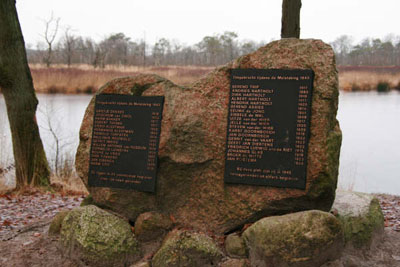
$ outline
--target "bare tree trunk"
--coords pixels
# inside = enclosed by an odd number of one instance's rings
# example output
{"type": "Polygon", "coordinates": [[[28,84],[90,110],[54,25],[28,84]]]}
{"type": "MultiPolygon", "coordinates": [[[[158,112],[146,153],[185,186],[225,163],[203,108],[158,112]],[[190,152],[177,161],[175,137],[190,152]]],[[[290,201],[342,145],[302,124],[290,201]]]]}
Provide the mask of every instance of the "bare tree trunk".
{"type": "Polygon", "coordinates": [[[300,38],[300,18],[301,0],[283,0],[282,9],[282,19],[281,38],[300,38]]]}
{"type": "Polygon", "coordinates": [[[30,71],[27,61],[24,42],[15,6],[15,0],[2,0],[0,3],[0,86],[4,95],[11,130],[16,171],[17,188],[21,188],[28,185],[36,186],[49,184],[49,167],[40,137],[35,115],[38,102],[34,90],[30,71]]]}
{"type": "Polygon", "coordinates": [[[43,36],[46,42],[48,47],[46,56],[44,58],[47,68],[51,67],[52,62],[53,52],[52,48],[53,42],[54,42],[58,31],[60,18],[54,18],[53,12],[50,19],[44,21],[45,25],[45,32],[44,36],[43,36]],[[52,27],[54,22],[55,23],[54,28],[52,27]]]}

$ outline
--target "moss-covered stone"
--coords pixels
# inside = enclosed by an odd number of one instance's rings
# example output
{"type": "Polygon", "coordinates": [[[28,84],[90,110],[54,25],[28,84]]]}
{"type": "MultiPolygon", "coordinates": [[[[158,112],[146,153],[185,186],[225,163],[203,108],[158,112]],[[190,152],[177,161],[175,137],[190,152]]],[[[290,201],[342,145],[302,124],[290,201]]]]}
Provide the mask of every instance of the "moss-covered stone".
{"type": "Polygon", "coordinates": [[[60,211],[53,219],[49,227],[48,233],[50,234],[48,235],[55,235],[59,234],[61,229],[62,223],[64,219],[68,213],[70,211],[65,210],[64,211],[60,211]]]}
{"type": "Polygon", "coordinates": [[[137,219],[135,223],[135,234],[139,240],[144,241],[148,241],[156,238],[161,236],[173,227],[173,222],[166,216],[162,214],[155,212],[147,212],[140,215],[137,219]]]}
{"type": "Polygon", "coordinates": [[[161,247],[152,259],[152,267],[199,267],[216,266],[220,261],[222,257],[222,253],[212,239],[203,234],[186,231],[174,230],[167,235],[161,247]]]}
{"type": "Polygon", "coordinates": [[[374,236],[383,233],[384,223],[384,218],[378,199],[371,195],[367,194],[354,192],[338,191],[336,194],[336,198],[332,208],[332,210],[337,216],[342,223],[344,228],[344,234],[346,243],[355,246],[357,248],[370,245],[374,236]]]}
{"type": "Polygon", "coordinates": [[[80,207],[70,211],[63,220],[61,228],[61,236],[60,241],[63,253],[70,258],[79,262],[96,266],[125,266],[131,263],[140,257],[139,245],[130,227],[129,223],[93,205],[89,205],[84,207],[80,207]]]}
{"type": "Polygon", "coordinates": [[[248,228],[242,235],[249,249],[250,261],[252,266],[319,266],[328,261],[338,259],[344,246],[343,230],[340,221],[331,214],[326,212],[312,210],[279,216],[268,217],[258,221],[248,228]]]}
{"type": "Polygon", "coordinates": [[[246,246],[244,241],[238,234],[234,233],[229,235],[228,235],[225,240],[225,248],[228,255],[232,257],[246,257],[247,255],[246,246]]]}

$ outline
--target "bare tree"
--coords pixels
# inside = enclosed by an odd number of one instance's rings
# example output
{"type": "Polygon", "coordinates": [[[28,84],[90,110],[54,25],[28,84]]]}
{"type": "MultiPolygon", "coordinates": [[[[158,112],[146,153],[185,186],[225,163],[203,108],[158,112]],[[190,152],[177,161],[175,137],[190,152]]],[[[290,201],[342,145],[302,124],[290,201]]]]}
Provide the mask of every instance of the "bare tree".
{"type": "Polygon", "coordinates": [[[71,33],[71,27],[67,26],[65,30],[64,35],[62,42],[62,48],[63,56],[69,68],[71,66],[73,58],[76,48],[76,42],[77,38],[71,33]]]}
{"type": "Polygon", "coordinates": [[[16,179],[17,189],[30,185],[36,186],[49,184],[49,167],[40,137],[35,115],[38,102],[35,93],[29,67],[27,63],[26,52],[14,0],[2,0],[0,3],[0,85],[5,99],[12,138],[15,165],[16,169],[16,179]]]}
{"type": "Polygon", "coordinates": [[[281,34],[281,38],[300,38],[300,18],[301,0],[283,0],[282,9],[282,21],[281,34]]]}
{"type": "Polygon", "coordinates": [[[223,49],[219,36],[213,35],[215,36],[205,36],[200,43],[197,44],[198,49],[199,47],[200,53],[203,53],[205,61],[204,63],[207,65],[216,65],[220,63],[218,55],[220,55],[223,50],[223,49]]]}
{"type": "Polygon", "coordinates": [[[47,68],[48,66],[49,68],[52,63],[53,49],[53,44],[57,35],[59,24],[60,18],[54,18],[54,14],[52,13],[50,18],[48,20],[44,20],[45,28],[45,32],[43,36],[47,45],[47,52],[44,58],[44,63],[45,61],[47,68]]]}
{"type": "Polygon", "coordinates": [[[165,63],[165,59],[166,53],[170,53],[171,47],[170,43],[167,39],[163,38],[160,38],[156,43],[153,48],[153,55],[155,62],[154,64],[157,65],[164,65],[165,63]]]}
{"type": "Polygon", "coordinates": [[[103,40],[99,45],[101,51],[105,52],[105,56],[106,64],[126,65],[128,61],[128,53],[130,42],[130,38],[125,36],[123,33],[118,33],[110,35],[103,40]]]}
{"type": "Polygon", "coordinates": [[[143,46],[142,50],[143,54],[143,67],[147,66],[146,65],[146,32],[144,32],[143,35],[142,48],[143,46]]]}
{"type": "Polygon", "coordinates": [[[236,50],[236,38],[239,36],[234,32],[225,31],[220,37],[221,42],[224,49],[222,50],[224,51],[228,54],[226,55],[225,56],[224,61],[230,61],[234,59],[237,55],[236,50]]]}
{"type": "Polygon", "coordinates": [[[101,43],[97,45],[96,44],[94,58],[92,64],[94,68],[98,67],[103,68],[105,68],[106,64],[105,60],[108,52],[108,47],[103,43],[101,43]]]}
{"type": "MultiPolygon", "coordinates": [[[[337,59],[337,61],[341,63],[345,63],[346,58],[350,51],[351,51],[352,47],[353,38],[347,35],[343,35],[335,39],[331,44],[336,55],[337,59]]],[[[367,39],[365,44],[369,45],[369,39],[368,41],[367,39]]]]}
{"type": "MultiPolygon", "coordinates": [[[[65,165],[72,166],[71,162],[67,163],[66,160],[67,160],[65,151],[65,147],[71,146],[73,142],[69,141],[67,137],[60,131],[60,124],[61,120],[59,119],[62,113],[60,110],[55,110],[52,104],[51,100],[50,103],[45,105],[44,110],[39,109],[39,111],[43,116],[46,120],[45,125],[38,125],[43,129],[49,132],[54,142],[51,146],[51,148],[54,152],[54,163],[52,164],[55,175],[61,176],[64,169],[65,165]]],[[[50,162],[52,157],[49,156],[50,162]]]]}

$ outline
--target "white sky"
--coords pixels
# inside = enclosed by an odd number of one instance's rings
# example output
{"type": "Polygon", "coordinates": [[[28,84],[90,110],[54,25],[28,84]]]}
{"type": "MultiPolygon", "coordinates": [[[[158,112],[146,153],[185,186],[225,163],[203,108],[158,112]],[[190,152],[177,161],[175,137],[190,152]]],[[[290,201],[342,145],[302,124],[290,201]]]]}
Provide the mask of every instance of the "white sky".
{"type": "MultiPolygon", "coordinates": [[[[128,0],[17,0],[17,9],[26,44],[35,44],[42,39],[41,35],[44,31],[44,19],[48,19],[53,11],[55,17],[60,17],[61,31],[68,25],[73,29],[74,34],[91,37],[97,41],[113,33],[122,32],[133,40],[142,39],[145,33],[147,43],[154,44],[159,38],[176,39],[185,44],[191,45],[200,41],[204,36],[231,31],[238,33],[240,40],[247,39],[258,41],[267,41],[280,38],[282,0],[128,0]]],[[[400,0],[303,0],[301,12],[301,38],[315,38],[330,42],[339,36],[345,34],[353,36],[356,42],[366,37],[376,37],[383,38],[389,34],[400,35],[400,0]]],[[[60,31],[58,38],[62,35],[60,31]]]]}

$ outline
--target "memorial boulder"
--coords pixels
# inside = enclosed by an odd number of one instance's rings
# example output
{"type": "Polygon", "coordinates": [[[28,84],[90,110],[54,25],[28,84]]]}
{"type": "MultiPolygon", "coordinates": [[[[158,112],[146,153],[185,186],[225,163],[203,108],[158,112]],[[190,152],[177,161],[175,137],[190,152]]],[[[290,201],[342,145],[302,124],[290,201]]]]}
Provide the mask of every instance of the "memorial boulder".
{"type": "MultiPolygon", "coordinates": [[[[88,188],[94,204],[125,216],[134,222],[139,215],[146,212],[156,212],[173,217],[177,224],[221,234],[237,229],[243,225],[266,216],[313,209],[329,211],[335,197],[341,140],[341,133],[336,117],[338,101],[338,80],[333,51],[330,46],[319,40],[282,39],[271,43],[252,53],[239,58],[215,70],[189,87],[182,87],[156,75],[143,75],[114,79],[98,90],[97,95],[110,94],[141,96],[164,96],[158,152],[157,175],[154,192],[143,192],[133,189],[89,186],[88,177],[95,105],[95,96],[91,101],[85,113],[80,132],[80,142],[76,157],[76,170],[88,188]],[[257,185],[226,182],[224,178],[226,162],[227,135],[232,69],[283,70],[310,70],[313,74],[312,92],[310,107],[308,146],[304,168],[304,185],[287,188],[283,182],[279,184],[257,185]]],[[[293,109],[290,103],[282,99],[284,108],[293,109]]]]}

